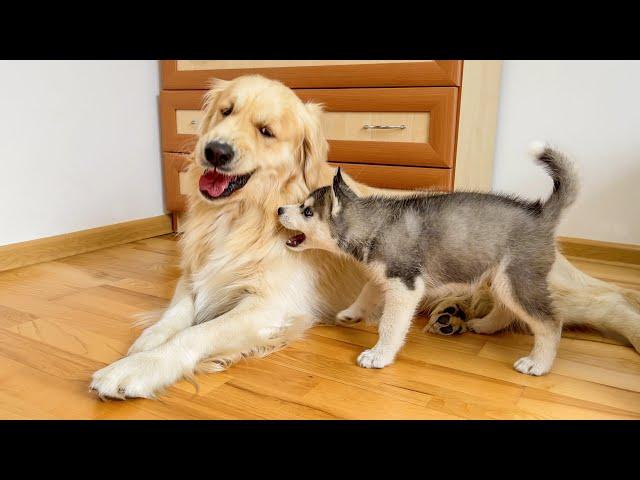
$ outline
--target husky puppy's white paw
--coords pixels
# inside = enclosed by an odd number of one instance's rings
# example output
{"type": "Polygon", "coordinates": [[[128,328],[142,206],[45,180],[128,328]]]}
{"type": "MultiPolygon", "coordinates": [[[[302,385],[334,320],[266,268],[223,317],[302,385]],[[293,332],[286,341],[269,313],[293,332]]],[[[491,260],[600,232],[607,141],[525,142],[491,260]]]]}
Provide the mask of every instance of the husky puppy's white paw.
{"type": "Polygon", "coordinates": [[[514,364],[514,368],[521,373],[534,376],[540,376],[545,374],[549,372],[552,365],[548,364],[544,362],[537,362],[529,356],[518,359],[514,364]]]}
{"type": "Polygon", "coordinates": [[[357,358],[357,363],[360,367],[367,368],[383,368],[393,363],[394,359],[393,355],[387,354],[374,347],[374,348],[363,351],[357,358]]]}

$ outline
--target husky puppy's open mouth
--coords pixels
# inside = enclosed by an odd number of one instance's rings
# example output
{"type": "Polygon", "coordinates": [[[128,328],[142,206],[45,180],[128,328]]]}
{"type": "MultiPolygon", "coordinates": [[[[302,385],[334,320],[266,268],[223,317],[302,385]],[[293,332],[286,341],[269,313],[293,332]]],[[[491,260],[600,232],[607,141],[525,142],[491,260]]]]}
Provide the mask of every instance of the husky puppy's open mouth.
{"type": "Polygon", "coordinates": [[[201,194],[208,200],[213,200],[230,196],[234,192],[244,187],[251,176],[253,172],[242,175],[228,175],[215,169],[212,170],[206,169],[199,180],[199,189],[201,194]]]}
{"type": "Polygon", "coordinates": [[[289,238],[286,242],[286,245],[290,247],[296,247],[302,244],[306,239],[306,237],[304,233],[298,233],[289,238]]]}

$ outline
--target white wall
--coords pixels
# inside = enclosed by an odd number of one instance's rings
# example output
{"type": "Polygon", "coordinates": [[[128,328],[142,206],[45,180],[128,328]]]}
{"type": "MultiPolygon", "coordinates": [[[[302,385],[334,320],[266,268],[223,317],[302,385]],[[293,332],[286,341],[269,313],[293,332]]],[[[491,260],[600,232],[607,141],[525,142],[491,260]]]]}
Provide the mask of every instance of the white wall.
{"type": "MultiPolygon", "coordinates": [[[[157,61],[0,61],[0,245],[163,214],[157,95],[159,88],[157,61]]],[[[640,244],[640,88],[640,61],[504,61],[493,186],[498,190],[520,193],[532,199],[549,193],[551,186],[545,175],[525,154],[530,139],[548,139],[574,156],[582,177],[582,193],[559,227],[561,235],[640,244]]]]}
{"type": "Polygon", "coordinates": [[[529,198],[536,198],[550,193],[551,183],[539,167],[528,158],[526,152],[528,143],[533,139],[549,140],[573,156],[581,175],[582,190],[576,203],[570,209],[561,224],[558,233],[562,235],[608,241],[640,244],[640,88],[640,61],[504,61],[503,67],[493,185],[495,189],[508,192],[520,193],[529,198]]]}
{"type": "Polygon", "coordinates": [[[158,63],[153,61],[0,61],[0,245],[49,236],[163,214],[163,205],[157,98],[159,90],[158,63]]]}

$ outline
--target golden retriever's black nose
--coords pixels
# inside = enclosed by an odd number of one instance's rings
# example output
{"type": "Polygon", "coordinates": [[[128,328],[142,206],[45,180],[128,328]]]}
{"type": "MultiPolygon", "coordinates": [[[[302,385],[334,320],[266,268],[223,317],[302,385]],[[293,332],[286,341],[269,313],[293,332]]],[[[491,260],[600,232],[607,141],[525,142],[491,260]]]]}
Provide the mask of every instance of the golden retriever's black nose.
{"type": "Polygon", "coordinates": [[[277,211],[278,216],[283,214],[285,210],[283,207],[279,207],[277,211]]]}
{"type": "Polygon", "coordinates": [[[228,144],[222,142],[214,141],[207,144],[204,149],[204,154],[207,161],[214,167],[220,167],[226,165],[232,160],[234,155],[232,147],[228,144]]]}

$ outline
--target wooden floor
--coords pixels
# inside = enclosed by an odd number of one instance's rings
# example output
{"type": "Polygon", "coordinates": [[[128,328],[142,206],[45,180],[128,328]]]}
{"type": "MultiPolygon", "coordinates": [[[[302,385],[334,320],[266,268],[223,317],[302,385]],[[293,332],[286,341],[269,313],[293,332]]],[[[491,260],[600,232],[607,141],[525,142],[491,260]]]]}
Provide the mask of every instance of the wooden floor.
{"type": "MultiPolygon", "coordinates": [[[[468,334],[451,338],[421,333],[424,320],[418,321],[396,363],[382,370],[365,370],[355,365],[356,354],[375,343],[376,333],[364,327],[315,327],[303,339],[268,357],[245,360],[223,373],[198,375],[199,393],[186,380],[171,388],[159,401],[137,400],[100,402],[87,388],[91,373],[123,355],[137,333],[131,326],[131,315],[167,305],[178,275],[175,239],[165,236],[0,273],[0,418],[21,419],[196,419],[341,419],[350,418],[401,419],[607,419],[640,418],[640,355],[630,348],[605,341],[584,340],[599,337],[564,338],[552,373],[543,377],[529,377],[513,371],[512,362],[529,351],[532,341],[531,336],[510,334],[487,336],[468,334]]],[[[575,259],[577,265],[595,276],[640,289],[640,267],[575,259]]]]}

